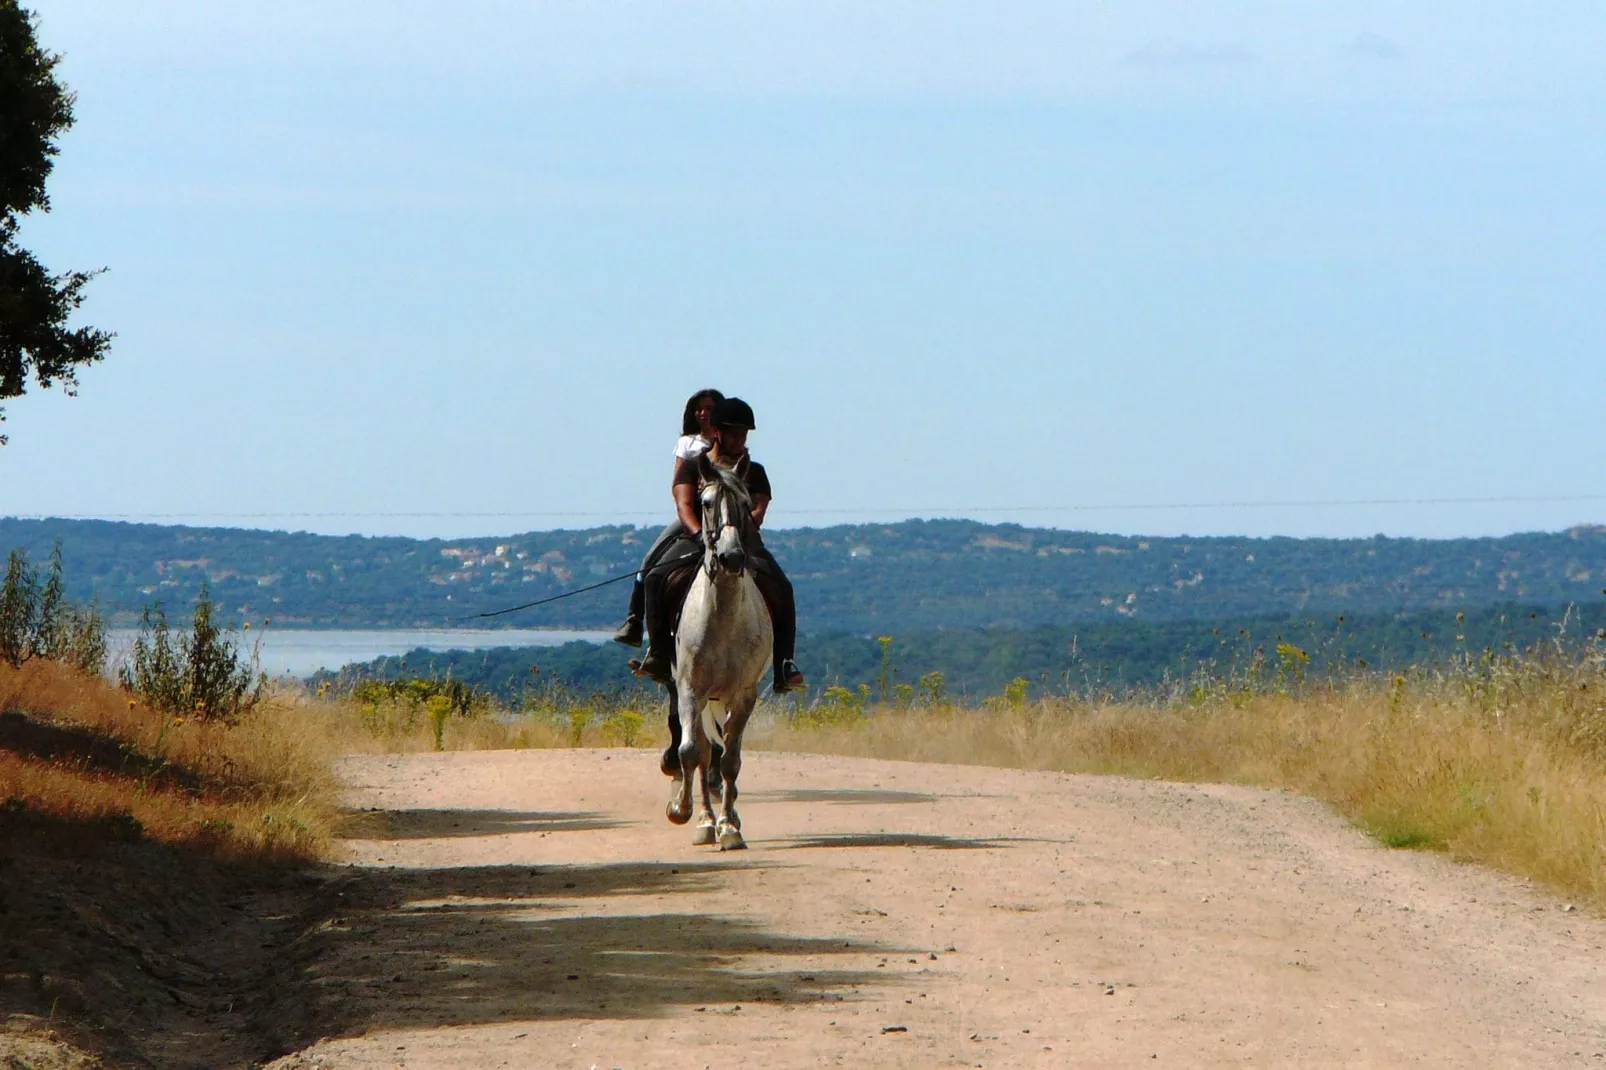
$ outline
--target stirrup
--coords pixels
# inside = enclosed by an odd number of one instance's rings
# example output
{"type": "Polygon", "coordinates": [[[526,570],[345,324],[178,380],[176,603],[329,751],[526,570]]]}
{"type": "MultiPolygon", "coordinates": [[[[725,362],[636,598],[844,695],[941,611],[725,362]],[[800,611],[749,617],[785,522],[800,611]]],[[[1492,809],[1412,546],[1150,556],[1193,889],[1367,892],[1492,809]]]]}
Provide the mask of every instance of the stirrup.
{"type": "Polygon", "coordinates": [[[631,659],[628,664],[632,672],[638,676],[649,677],[658,682],[666,684],[672,682],[672,668],[668,658],[650,651],[644,659],[631,659]]]}
{"type": "Polygon", "coordinates": [[[805,687],[806,682],[794,659],[786,659],[776,668],[773,691],[778,694],[785,693],[805,687]]]}

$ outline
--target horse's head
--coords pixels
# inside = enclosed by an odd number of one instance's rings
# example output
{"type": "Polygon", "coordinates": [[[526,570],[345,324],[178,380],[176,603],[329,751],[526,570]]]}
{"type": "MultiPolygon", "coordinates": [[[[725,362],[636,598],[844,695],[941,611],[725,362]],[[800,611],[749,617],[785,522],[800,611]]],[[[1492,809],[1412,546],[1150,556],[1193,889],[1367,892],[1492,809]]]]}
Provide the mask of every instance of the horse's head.
{"type": "Polygon", "coordinates": [[[701,495],[702,531],[705,548],[705,568],[712,574],[716,569],[739,576],[746,568],[747,560],[744,538],[752,523],[752,500],[744,480],[749,459],[744,456],[732,470],[716,465],[706,454],[699,458],[699,470],[703,480],[701,495]]]}

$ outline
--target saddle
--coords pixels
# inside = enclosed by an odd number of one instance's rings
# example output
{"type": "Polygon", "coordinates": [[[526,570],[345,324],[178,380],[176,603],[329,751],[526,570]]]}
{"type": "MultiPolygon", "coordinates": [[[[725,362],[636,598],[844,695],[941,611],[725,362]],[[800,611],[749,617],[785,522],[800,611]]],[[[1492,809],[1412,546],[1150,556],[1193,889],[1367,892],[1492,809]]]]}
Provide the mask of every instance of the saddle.
{"type": "MultiPolygon", "coordinates": [[[[702,541],[691,537],[682,537],[665,550],[660,568],[664,577],[663,596],[670,607],[671,634],[677,633],[680,620],[689,591],[702,564],[702,541]]],[[[749,553],[749,566],[756,573],[769,574],[770,565],[766,555],[749,553]]],[[[760,582],[758,586],[766,606],[773,614],[765,584],[760,582]]]]}

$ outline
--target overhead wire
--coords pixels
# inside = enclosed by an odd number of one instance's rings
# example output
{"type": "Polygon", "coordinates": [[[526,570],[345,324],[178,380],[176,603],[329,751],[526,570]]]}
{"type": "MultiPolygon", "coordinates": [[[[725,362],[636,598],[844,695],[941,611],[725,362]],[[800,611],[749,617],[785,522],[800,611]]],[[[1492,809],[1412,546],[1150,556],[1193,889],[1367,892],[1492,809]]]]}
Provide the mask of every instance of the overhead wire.
{"type": "MultiPolygon", "coordinates": [[[[778,505],[772,510],[776,516],[836,516],[891,513],[913,517],[947,517],[1020,513],[1049,513],[1316,508],[1342,508],[1396,506],[1526,504],[1555,504],[1606,501],[1606,494],[1571,494],[1561,495],[1455,496],[1400,498],[1305,499],[1053,504],[994,506],[786,508],[778,505]]],[[[153,512],[21,513],[10,514],[12,519],[119,520],[420,519],[611,518],[655,515],[659,509],[644,508],[636,510],[356,511],[153,512]]]]}

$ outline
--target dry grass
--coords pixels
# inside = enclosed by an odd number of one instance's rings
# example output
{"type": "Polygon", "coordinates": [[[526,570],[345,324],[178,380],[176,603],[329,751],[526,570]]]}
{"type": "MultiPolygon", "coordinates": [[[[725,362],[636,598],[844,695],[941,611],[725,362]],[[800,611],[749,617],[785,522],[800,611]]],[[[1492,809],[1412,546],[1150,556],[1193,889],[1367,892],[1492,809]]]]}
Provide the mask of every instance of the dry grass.
{"type": "Polygon", "coordinates": [[[167,717],[101,680],[50,660],[32,660],[17,669],[0,663],[0,711],[26,714],[26,721],[11,717],[4,725],[6,747],[0,750],[0,799],[12,815],[31,813],[106,832],[139,833],[158,842],[199,847],[216,856],[241,860],[286,860],[319,857],[326,850],[338,819],[337,787],[330,770],[328,736],[310,710],[280,701],[266,703],[234,727],[167,717]]]}
{"type": "Polygon", "coordinates": [[[1223,686],[1185,699],[1095,703],[1049,701],[979,709],[946,707],[875,711],[864,717],[782,719],[754,744],[807,752],[1288,788],[1322,800],[1390,846],[1436,849],[1536,880],[1606,908],[1606,670],[1598,656],[1568,659],[1531,656],[1472,665],[1455,674],[1363,679],[1288,693],[1252,693],[1223,686]]]}
{"type": "MultiPolygon", "coordinates": [[[[1321,799],[1390,846],[1437,849],[1538,880],[1606,907],[1606,665],[1597,652],[1586,657],[1528,656],[1471,664],[1454,673],[1381,678],[1269,691],[1218,684],[1201,691],[1143,701],[1001,702],[983,709],[941,705],[908,709],[815,709],[800,716],[762,715],[750,736],[753,747],[898,759],[1284,787],[1321,799]]],[[[433,725],[427,707],[277,695],[237,727],[168,719],[102,682],[52,663],[34,661],[17,670],[0,665],[0,710],[23,710],[35,721],[115,742],[116,755],[67,752],[46,761],[15,746],[0,749],[0,800],[17,799],[26,809],[110,828],[133,821],[151,838],[241,858],[316,857],[326,849],[341,812],[328,758],[338,753],[594,746],[662,747],[666,735],[659,707],[553,707],[516,716],[490,711],[433,725]]]]}
{"type": "Polygon", "coordinates": [[[325,741],[337,753],[415,753],[435,750],[540,749],[597,746],[663,747],[667,742],[663,702],[652,708],[641,702],[574,704],[537,708],[516,713],[488,708],[471,717],[451,716],[444,721],[438,747],[428,707],[401,700],[365,704],[352,699],[308,697],[298,702],[304,715],[318,722],[325,741]]]}

